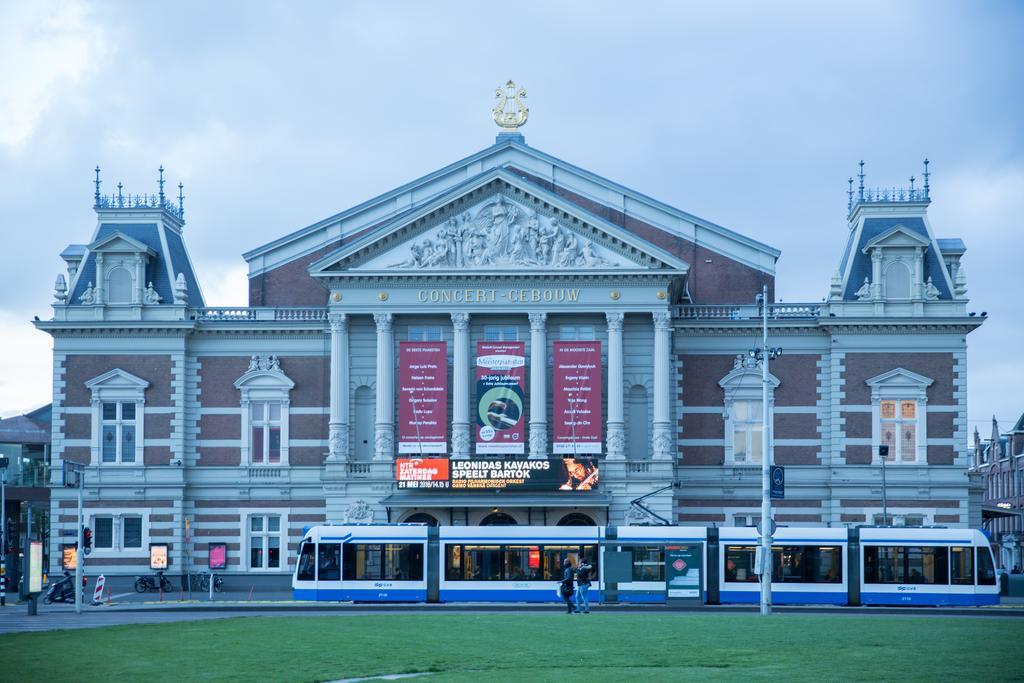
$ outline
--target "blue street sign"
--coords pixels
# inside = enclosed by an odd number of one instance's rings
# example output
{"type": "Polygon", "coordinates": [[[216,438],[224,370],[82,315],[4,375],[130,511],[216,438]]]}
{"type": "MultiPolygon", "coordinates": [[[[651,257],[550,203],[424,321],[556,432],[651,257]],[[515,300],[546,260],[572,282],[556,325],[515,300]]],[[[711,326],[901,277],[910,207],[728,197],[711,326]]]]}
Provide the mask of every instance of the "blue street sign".
{"type": "Polygon", "coordinates": [[[784,499],[785,495],[785,483],[784,468],[781,466],[771,466],[770,471],[770,499],[784,499]]]}

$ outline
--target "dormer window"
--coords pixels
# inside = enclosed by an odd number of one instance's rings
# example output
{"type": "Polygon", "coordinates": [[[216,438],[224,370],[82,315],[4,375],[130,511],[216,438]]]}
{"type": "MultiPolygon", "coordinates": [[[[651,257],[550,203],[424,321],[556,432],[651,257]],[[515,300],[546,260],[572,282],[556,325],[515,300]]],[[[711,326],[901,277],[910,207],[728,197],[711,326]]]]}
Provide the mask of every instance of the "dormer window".
{"type": "Polygon", "coordinates": [[[901,260],[896,260],[888,263],[884,273],[884,284],[885,298],[890,300],[897,299],[911,299],[911,271],[907,264],[901,260]]]}
{"type": "Polygon", "coordinates": [[[108,305],[141,305],[145,303],[146,275],[147,265],[157,255],[154,250],[142,242],[119,231],[115,231],[89,245],[88,249],[95,261],[95,289],[90,288],[89,296],[80,296],[76,303],[108,305]]]}
{"type": "Polygon", "coordinates": [[[131,273],[126,268],[119,266],[108,268],[107,277],[107,299],[109,304],[129,304],[133,303],[133,291],[135,284],[131,273]]]}

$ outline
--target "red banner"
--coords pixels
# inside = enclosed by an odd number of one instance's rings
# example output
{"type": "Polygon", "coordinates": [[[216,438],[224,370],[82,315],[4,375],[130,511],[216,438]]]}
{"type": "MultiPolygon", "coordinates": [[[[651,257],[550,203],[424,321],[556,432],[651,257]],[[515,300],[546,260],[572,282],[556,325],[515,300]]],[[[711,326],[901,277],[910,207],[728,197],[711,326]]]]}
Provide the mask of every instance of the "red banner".
{"type": "Polygon", "coordinates": [[[417,458],[397,458],[396,463],[396,481],[398,489],[426,489],[449,488],[449,460],[442,458],[423,459],[417,458]]]}
{"type": "Polygon", "coordinates": [[[398,454],[444,454],[447,450],[447,342],[401,342],[399,352],[399,385],[398,390],[399,420],[398,454]]]}
{"type": "Polygon", "coordinates": [[[554,345],[553,400],[553,452],[558,455],[597,454],[602,453],[602,369],[601,346],[599,341],[555,341],[554,345]]]}
{"type": "Polygon", "coordinates": [[[490,342],[482,341],[477,343],[476,376],[477,391],[476,454],[523,454],[525,450],[524,428],[525,418],[525,342],[490,342]]]}

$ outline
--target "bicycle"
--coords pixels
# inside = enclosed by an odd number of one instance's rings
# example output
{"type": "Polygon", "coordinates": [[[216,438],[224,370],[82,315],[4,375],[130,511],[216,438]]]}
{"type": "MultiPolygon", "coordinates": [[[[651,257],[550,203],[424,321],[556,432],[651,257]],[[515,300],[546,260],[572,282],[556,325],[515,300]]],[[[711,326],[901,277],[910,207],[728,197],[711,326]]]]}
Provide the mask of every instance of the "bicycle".
{"type": "MultiPolygon", "coordinates": [[[[210,590],[210,573],[206,571],[202,571],[190,575],[191,589],[205,592],[210,590]]],[[[214,574],[214,590],[220,593],[223,589],[223,578],[214,574]]]]}

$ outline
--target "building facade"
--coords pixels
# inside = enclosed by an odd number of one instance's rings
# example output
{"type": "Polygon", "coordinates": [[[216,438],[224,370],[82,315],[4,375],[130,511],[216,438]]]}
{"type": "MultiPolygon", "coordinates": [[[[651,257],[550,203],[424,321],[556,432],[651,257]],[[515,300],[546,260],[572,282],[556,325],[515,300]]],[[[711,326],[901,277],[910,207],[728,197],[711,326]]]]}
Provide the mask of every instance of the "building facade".
{"type": "Polygon", "coordinates": [[[974,460],[972,471],[980,477],[984,490],[982,511],[985,531],[989,534],[998,567],[1010,572],[1016,569],[1018,574],[1024,567],[1024,414],[1007,433],[1001,433],[997,421],[993,417],[991,437],[983,442],[976,428],[974,435],[974,460]]]}
{"type": "MultiPolygon", "coordinates": [[[[145,572],[150,544],[167,544],[172,574],[207,566],[211,546],[224,543],[228,574],[285,582],[304,528],[322,521],[556,524],[753,524],[760,515],[762,414],[768,411],[775,463],[786,466],[786,498],[775,505],[779,524],[837,526],[882,523],[880,444],[890,445],[887,475],[888,523],[979,526],[981,496],[970,491],[966,398],[966,335],[983,321],[968,312],[961,240],[936,238],[928,221],[929,186],[889,191],[851,188],[845,248],[837,230],[837,269],[823,301],[804,304],[772,304],[778,250],[619,185],[527,145],[519,131],[505,130],[494,144],[460,161],[243,255],[249,266],[249,307],[232,309],[207,307],[185,246],[183,209],[162,193],[152,197],[101,196],[98,175],[92,241],[66,249],[67,273],[58,277],[53,319],[35,324],[54,336],[53,457],[86,465],[85,509],[96,547],[86,564],[109,575],[145,572]],[[767,287],[769,336],[784,352],[770,364],[770,399],[763,405],[761,371],[748,352],[760,342],[761,312],[754,299],[767,287]]],[[[76,529],[75,494],[53,475],[51,558],[76,529]]]]}

